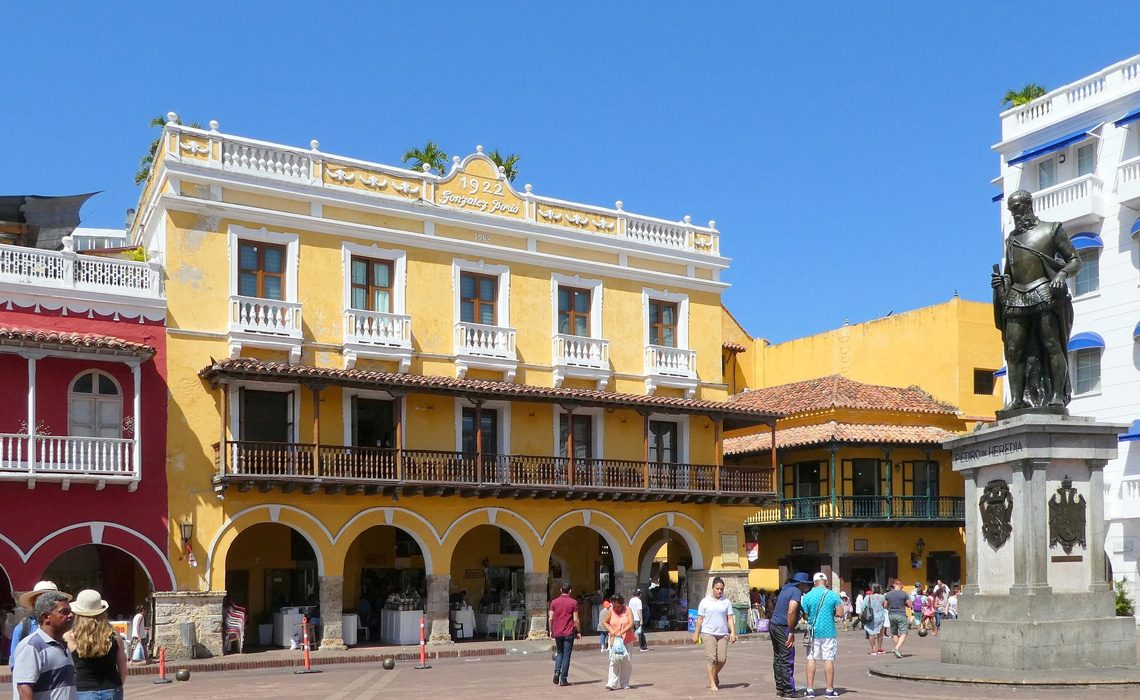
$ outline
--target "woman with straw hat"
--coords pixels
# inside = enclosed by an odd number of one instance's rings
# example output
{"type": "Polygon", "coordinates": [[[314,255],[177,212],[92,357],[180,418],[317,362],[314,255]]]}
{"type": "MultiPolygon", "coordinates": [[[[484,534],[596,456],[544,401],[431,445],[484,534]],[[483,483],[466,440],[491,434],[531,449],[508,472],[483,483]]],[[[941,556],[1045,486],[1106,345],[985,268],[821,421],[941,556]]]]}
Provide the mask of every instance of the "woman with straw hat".
{"type": "Polygon", "coordinates": [[[126,652],[117,632],[109,624],[106,613],[109,604],[102,599],[98,591],[87,589],[77,594],[70,607],[76,616],[74,626],[65,638],[71,651],[75,666],[78,700],[121,700],[123,696],[123,685],[127,676],[127,663],[126,652]]]}

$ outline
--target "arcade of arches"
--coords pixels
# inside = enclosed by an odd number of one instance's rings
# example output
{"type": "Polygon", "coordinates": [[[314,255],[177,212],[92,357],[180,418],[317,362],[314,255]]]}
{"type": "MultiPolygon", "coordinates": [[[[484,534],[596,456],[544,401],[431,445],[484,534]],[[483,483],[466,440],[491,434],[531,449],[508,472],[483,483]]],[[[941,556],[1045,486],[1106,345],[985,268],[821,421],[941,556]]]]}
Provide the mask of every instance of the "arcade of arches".
{"type": "MultiPolygon", "coordinates": [[[[432,644],[492,633],[502,616],[516,616],[528,637],[545,637],[548,603],[566,579],[586,604],[582,627],[589,631],[602,593],[615,591],[628,596],[637,586],[648,590],[650,629],[668,629],[684,624],[689,606],[705,595],[709,577],[719,574],[746,596],[748,571],[742,547],[742,522],[754,512],[754,505],[628,504],[613,510],[547,501],[470,501],[406,497],[391,505],[360,510],[322,508],[320,504],[239,504],[227,497],[226,505],[237,508],[208,537],[204,570],[194,571],[183,590],[199,590],[210,605],[221,605],[223,597],[248,609],[247,641],[259,632],[264,642],[271,624],[281,623],[282,611],[307,613],[321,620],[321,648],[339,648],[347,641],[402,643],[397,618],[401,612],[415,617],[414,630],[418,640],[418,611],[426,611],[432,644]],[[721,548],[726,541],[740,543],[727,557],[721,548]]],[[[288,644],[288,630],[272,629],[272,644],[288,644]]]]}

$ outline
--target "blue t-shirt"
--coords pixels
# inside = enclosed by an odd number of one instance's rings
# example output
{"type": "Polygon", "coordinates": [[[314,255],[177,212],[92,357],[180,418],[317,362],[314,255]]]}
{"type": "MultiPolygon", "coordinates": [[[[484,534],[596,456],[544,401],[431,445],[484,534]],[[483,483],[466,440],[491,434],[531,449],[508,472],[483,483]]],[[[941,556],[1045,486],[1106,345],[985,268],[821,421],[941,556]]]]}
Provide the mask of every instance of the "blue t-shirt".
{"type": "Polygon", "coordinates": [[[815,586],[811,591],[803,596],[800,604],[804,611],[804,616],[810,626],[814,622],[814,638],[833,638],[837,636],[835,624],[835,607],[842,603],[839,595],[834,591],[823,586],[815,586]]]}
{"type": "Polygon", "coordinates": [[[788,583],[781,589],[776,601],[773,612],[770,619],[770,625],[782,625],[786,627],[788,624],[788,617],[789,603],[794,600],[798,603],[801,599],[802,593],[797,583],[788,583]]]}
{"type": "Polygon", "coordinates": [[[9,664],[12,668],[15,662],[17,649],[20,643],[25,637],[29,636],[39,628],[34,614],[20,623],[14,628],[9,653],[9,664]]]}

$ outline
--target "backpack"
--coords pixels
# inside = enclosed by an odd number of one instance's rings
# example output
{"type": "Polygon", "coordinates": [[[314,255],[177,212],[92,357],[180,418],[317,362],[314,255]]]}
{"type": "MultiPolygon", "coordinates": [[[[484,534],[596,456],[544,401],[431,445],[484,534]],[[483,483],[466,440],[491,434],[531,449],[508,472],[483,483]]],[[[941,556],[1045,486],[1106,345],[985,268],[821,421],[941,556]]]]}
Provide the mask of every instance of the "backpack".
{"type": "Polygon", "coordinates": [[[860,616],[861,622],[865,625],[869,625],[873,623],[874,615],[870,602],[870,595],[864,599],[863,606],[860,616]]]}
{"type": "Polygon", "coordinates": [[[923,596],[921,595],[916,595],[913,602],[912,607],[912,611],[917,614],[922,614],[923,596]]]}

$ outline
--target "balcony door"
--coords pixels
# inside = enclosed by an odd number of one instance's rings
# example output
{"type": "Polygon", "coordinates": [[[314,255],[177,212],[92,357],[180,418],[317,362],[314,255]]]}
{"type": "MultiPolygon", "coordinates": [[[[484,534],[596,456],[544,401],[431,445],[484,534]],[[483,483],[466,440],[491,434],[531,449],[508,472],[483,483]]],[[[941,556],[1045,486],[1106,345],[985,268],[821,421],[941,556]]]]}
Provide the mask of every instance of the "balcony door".
{"type": "Polygon", "coordinates": [[[845,500],[840,513],[844,517],[880,517],[883,513],[883,506],[881,497],[885,491],[882,473],[882,464],[880,460],[868,458],[842,460],[843,495],[850,497],[850,501],[845,500]]]}
{"type": "Polygon", "coordinates": [[[283,392],[256,390],[241,388],[240,393],[240,418],[239,435],[241,441],[256,442],[288,443],[293,441],[293,392],[283,392]]]}
{"type": "Polygon", "coordinates": [[[386,313],[391,313],[392,281],[392,265],[390,261],[355,257],[351,257],[351,308],[386,313]]]}
{"type": "Polygon", "coordinates": [[[497,299],[498,281],[497,276],[463,272],[460,277],[460,321],[468,323],[475,323],[496,326],[497,320],[496,303],[497,299]]]}
{"type": "MultiPolygon", "coordinates": [[[[494,454],[498,452],[499,439],[499,421],[498,410],[491,408],[483,408],[480,413],[480,429],[483,454],[494,454]]],[[[476,409],[472,407],[464,407],[462,411],[462,451],[466,454],[473,455],[477,453],[476,444],[476,409]]]]}
{"type": "Polygon", "coordinates": [[[680,459],[679,426],[676,422],[650,420],[649,425],[649,462],[657,477],[656,481],[659,488],[676,489],[688,489],[688,472],[677,468],[680,459]]]}
{"type": "Polygon", "coordinates": [[[284,299],[284,291],[286,247],[257,241],[241,240],[239,244],[238,267],[238,292],[241,296],[267,299],[280,301],[284,299]]]}
{"type": "Polygon", "coordinates": [[[388,400],[370,399],[353,396],[351,400],[352,406],[352,445],[358,447],[374,447],[391,448],[395,446],[395,402],[388,400]]]}
{"type": "Polygon", "coordinates": [[[790,500],[793,505],[792,517],[796,519],[815,519],[821,517],[820,500],[827,474],[823,462],[802,462],[783,466],[783,497],[790,500]]]}
{"type": "Polygon", "coordinates": [[[89,371],[77,377],[73,383],[69,393],[68,418],[68,435],[80,437],[113,438],[122,438],[122,398],[117,385],[110,376],[98,371],[89,371]]]}
{"type": "Polygon", "coordinates": [[[939,463],[934,461],[903,462],[903,493],[907,496],[911,496],[909,506],[902,506],[911,512],[916,517],[931,517],[937,515],[937,498],[939,494],[939,463]]]}

